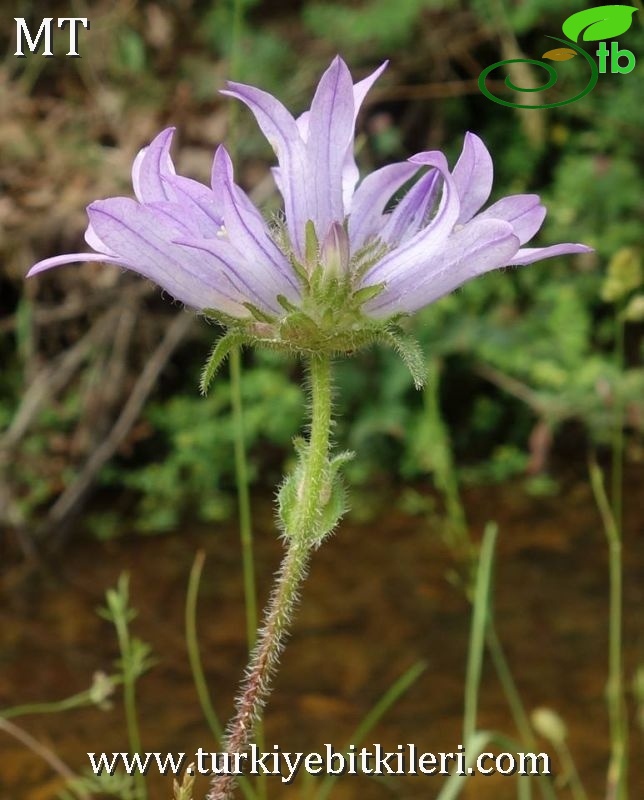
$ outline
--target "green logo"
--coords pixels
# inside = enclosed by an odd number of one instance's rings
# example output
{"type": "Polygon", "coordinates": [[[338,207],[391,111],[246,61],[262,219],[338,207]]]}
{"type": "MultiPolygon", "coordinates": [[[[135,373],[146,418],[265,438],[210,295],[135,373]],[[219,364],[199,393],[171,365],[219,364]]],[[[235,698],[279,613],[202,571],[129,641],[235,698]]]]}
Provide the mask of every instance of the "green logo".
{"type": "Polygon", "coordinates": [[[565,46],[549,50],[541,56],[551,61],[567,61],[580,54],[585,59],[590,70],[590,76],[585,87],[573,97],[553,103],[526,105],[511,102],[495,96],[486,86],[486,78],[496,68],[515,63],[531,64],[545,70],[548,76],[544,83],[534,88],[526,88],[515,85],[509,76],[505,78],[505,85],[514,92],[539,92],[552,88],[559,78],[553,65],[534,59],[510,59],[497,62],[484,69],[479,76],[478,83],[481,92],[489,99],[498,104],[513,108],[528,109],[543,109],[559,107],[576,101],[588,94],[596,86],[600,74],[606,73],[610,67],[610,73],[628,74],[633,70],[636,62],[634,54],[629,50],[620,48],[618,42],[611,42],[609,49],[605,40],[619,36],[630,28],[636,8],[620,5],[605,5],[575,13],[566,19],[561,29],[567,38],[547,37],[565,46]],[[598,58],[599,64],[577,43],[580,38],[584,41],[600,41],[600,45],[595,54],[598,58]]]}

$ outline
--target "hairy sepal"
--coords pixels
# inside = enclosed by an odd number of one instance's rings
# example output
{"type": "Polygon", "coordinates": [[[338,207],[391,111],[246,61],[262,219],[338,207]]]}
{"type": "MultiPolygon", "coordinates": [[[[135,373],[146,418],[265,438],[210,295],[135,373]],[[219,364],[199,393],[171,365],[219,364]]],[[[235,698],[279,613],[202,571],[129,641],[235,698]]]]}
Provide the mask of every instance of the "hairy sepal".
{"type": "Polygon", "coordinates": [[[306,462],[308,455],[308,444],[299,437],[296,444],[297,460],[295,468],[285,479],[278,493],[277,501],[279,522],[284,535],[289,538],[301,536],[305,537],[308,545],[312,547],[318,547],[326,537],[332,533],[347,509],[346,491],[340,472],[341,467],[355,456],[352,452],[343,452],[328,460],[322,475],[320,487],[305,486],[306,462]],[[319,500],[314,519],[308,531],[299,529],[299,519],[302,503],[306,502],[305,496],[307,492],[317,493],[319,500]]]}

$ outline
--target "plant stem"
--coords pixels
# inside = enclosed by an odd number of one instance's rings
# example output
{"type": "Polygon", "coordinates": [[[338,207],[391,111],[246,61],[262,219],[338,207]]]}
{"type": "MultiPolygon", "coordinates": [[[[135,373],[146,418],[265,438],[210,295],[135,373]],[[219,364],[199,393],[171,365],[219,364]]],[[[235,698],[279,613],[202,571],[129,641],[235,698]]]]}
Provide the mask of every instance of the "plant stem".
{"type": "Polygon", "coordinates": [[[591,484],[597,506],[600,512],[608,545],[609,557],[609,671],[607,690],[610,726],[611,756],[607,778],[607,799],[612,800],[624,800],[626,795],[627,778],[626,774],[627,742],[626,716],[624,708],[623,668],[622,659],[622,545],[620,529],[606,494],[601,468],[594,462],[590,463],[591,484]]]}
{"type": "Polygon", "coordinates": [[[242,394],[241,389],[241,360],[239,347],[234,347],[230,353],[230,365],[231,397],[233,414],[234,438],[235,471],[238,502],[244,593],[246,613],[246,628],[248,648],[251,651],[255,643],[257,624],[257,604],[250,501],[244,431],[242,394]]]}
{"type": "MultiPolygon", "coordinates": [[[[497,633],[492,610],[491,609],[486,632],[486,643],[500,684],[509,707],[522,744],[536,751],[537,741],[534,735],[530,721],[513,676],[500,640],[497,633]]],[[[546,800],[556,800],[556,794],[548,775],[540,773],[538,777],[538,784],[542,797],[546,800]]]]}
{"type": "MultiPolygon", "coordinates": [[[[127,615],[123,614],[114,614],[114,624],[117,635],[122,664],[123,682],[123,699],[130,753],[142,753],[142,748],[138,719],[136,699],[136,686],[137,674],[133,664],[132,651],[132,641],[129,633],[127,615]]],[[[139,770],[135,771],[136,800],[147,800],[148,795],[145,775],[139,770]]]]}
{"type": "MultiPolygon", "coordinates": [[[[205,560],[205,553],[201,550],[196,555],[190,572],[185,610],[186,643],[191,670],[199,701],[203,714],[218,745],[223,741],[224,732],[218,716],[213,706],[202,664],[197,631],[197,602],[200,582],[205,560]]],[[[257,796],[248,779],[240,776],[240,787],[247,800],[254,800],[257,796]]]]}
{"type": "Polygon", "coordinates": [[[200,581],[205,559],[205,551],[199,551],[196,555],[190,573],[186,598],[185,613],[186,646],[193,679],[202,711],[212,733],[219,744],[223,738],[223,729],[212,703],[201,659],[197,627],[197,601],[200,581]]]}
{"type": "MultiPolygon", "coordinates": [[[[95,705],[92,689],[87,689],[62,700],[42,703],[34,703],[11,707],[6,709],[0,710],[0,720],[7,719],[12,719],[16,717],[35,714],[61,713],[68,710],[95,705]]],[[[120,682],[116,679],[109,677],[113,682],[113,686],[120,682]]]]}
{"type": "MultiPolygon", "coordinates": [[[[70,769],[59,757],[54,751],[37,740],[23,729],[11,722],[5,718],[0,718],[0,729],[7,733],[47,763],[53,770],[70,784],[74,781],[78,780],[79,776],[70,769]]],[[[83,789],[77,787],[75,790],[77,796],[83,800],[91,800],[90,794],[83,789]]]]}
{"type": "Polygon", "coordinates": [[[440,398],[441,362],[436,356],[429,359],[427,371],[427,381],[424,392],[424,400],[432,446],[431,462],[436,486],[444,495],[446,508],[448,529],[447,542],[449,546],[457,556],[463,555],[467,558],[473,554],[473,550],[469,535],[464,511],[459,492],[458,479],[455,469],[449,431],[441,413],[440,398]]]}
{"type": "MultiPolygon", "coordinates": [[[[235,475],[237,492],[246,619],[247,642],[249,651],[254,647],[257,627],[257,605],[250,498],[244,429],[242,391],[242,372],[240,347],[233,347],[230,352],[229,359],[232,413],[233,417],[235,475]]],[[[241,51],[240,47],[244,25],[242,0],[233,0],[229,57],[230,61],[229,72],[231,80],[240,80],[241,51]]],[[[236,103],[229,106],[228,149],[232,162],[236,162],[238,137],[237,132],[239,107],[236,103]]]]}
{"type": "Polygon", "coordinates": [[[624,435],[624,410],[617,386],[617,380],[622,376],[624,368],[624,348],[625,326],[622,304],[618,303],[616,310],[615,325],[615,366],[618,374],[615,387],[614,398],[612,444],[611,496],[612,512],[617,529],[621,531],[622,523],[623,465],[624,435]]]}
{"type": "MultiPolygon", "coordinates": [[[[258,620],[256,583],[251,510],[243,415],[241,354],[239,347],[233,347],[229,357],[234,436],[235,477],[237,491],[246,621],[246,633],[249,654],[255,645],[258,620]]],[[[232,80],[240,80],[241,54],[241,44],[244,26],[244,0],[233,0],[232,7],[230,58],[230,76],[232,80]]],[[[236,159],[238,138],[237,131],[239,104],[235,103],[230,106],[228,148],[233,164],[236,159]]],[[[266,777],[262,774],[258,780],[260,798],[267,798],[266,777]]],[[[263,743],[263,731],[260,723],[257,729],[258,742],[263,743]]]]}
{"type": "MultiPolygon", "coordinates": [[[[318,518],[323,505],[323,494],[325,490],[331,427],[331,393],[330,362],[327,356],[312,355],[309,362],[311,393],[311,422],[309,442],[302,456],[302,477],[297,490],[297,507],[293,516],[292,530],[284,530],[288,545],[265,614],[264,621],[246,671],[246,677],[236,704],[236,712],[228,727],[224,750],[229,753],[243,752],[248,746],[271,690],[271,678],[276,668],[298,600],[300,586],[306,575],[310,556],[315,543],[318,518]]],[[[235,787],[235,775],[222,774],[213,779],[207,800],[229,800],[235,787]]]]}
{"type": "Polygon", "coordinates": [[[480,552],[473,603],[473,610],[468,651],[466,675],[463,735],[462,742],[467,742],[475,735],[479,693],[485,644],[485,637],[489,615],[489,603],[495,545],[498,534],[498,528],[495,523],[488,523],[484,532],[480,552]]]}

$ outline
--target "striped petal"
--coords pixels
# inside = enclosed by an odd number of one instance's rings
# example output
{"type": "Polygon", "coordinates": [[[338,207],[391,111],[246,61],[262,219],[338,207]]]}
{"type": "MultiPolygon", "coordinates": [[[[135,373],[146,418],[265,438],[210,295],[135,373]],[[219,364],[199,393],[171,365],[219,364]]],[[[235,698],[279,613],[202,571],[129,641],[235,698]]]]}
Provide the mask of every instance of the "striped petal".
{"type": "Polygon", "coordinates": [[[447,242],[436,243],[428,249],[423,259],[410,260],[405,257],[403,269],[391,270],[395,277],[385,281],[385,290],[366,306],[366,310],[375,317],[385,317],[399,312],[412,313],[448,294],[466,282],[484,273],[508,264],[517,250],[519,243],[510,223],[498,220],[475,220],[452,235],[447,242]]]}
{"type": "Polygon", "coordinates": [[[280,188],[284,201],[287,227],[293,244],[298,255],[302,257],[304,253],[305,225],[310,218],[306,194],[307,190],[308,176],[304,143],[301,138],[295,121],[292,116],[278,100],[268,93],[247,85],[230,82],[222,93],[237,98],[246,104],[252,112],[264,134],[276,152],[280,166],[280,188]]]}
{"type": "Polygon", "coordinates": [[[356,250],[363,246],[370,237],[379,236],[388,216],[384,214],[385,208],[395,195],[418,171],[418,166],[409,162],[403,162],[385,166],[365,177],[358,187],[353,197],[348,229],[352,248],[356,250]]]}
{"type": "Polygon", "coordinates": [[[343,187],[343,172],[347,151],[353,142],[354,128],[354,106],[353,83],[347,65],[337,56],[319,82],[311,107],[308,122],[308,138],[306,144],[308,179],[306,186],[308,197],[308,219],[313,220],[319,240],[324,238],[333,222],[342,222],[344,218],[343,187]]]}
{"type": "Polygon", "coordinates": [[[593,248],[587,246],[579,243],[564,243],[540,248],[521,248],[508,264],[514,266],[519,266],[531,264],[537,261],[563,255],[580,254],[593,252],[593,248]]]}
{"type": "Polygon", "coordinates": [[[245,315],[242,303],[244,298],[227,289],[227,284],[219,265],[173,243],[173,239],[181,235],[179,227],[163,215],[128,198],[112,198],[90,204],[88,211],[92,227],[111,252],[118,254],[119,263],[155,282],[170,293],[174,298],[195,309],[216,308],[232,313],[245,315]]]}
{"type": "Polygon", "coordinates": [[[220,146],[216,152],[213,167],[213,185],[221,198],[224,227],[226,237],[243,256],[246,262],[251,264],[258,277],[265,275],[270,278],[278,293],[282,293],[293,300],[298,294],[297,285],[289,262],[270,237],[264,219],[246,195],[233,181],[233,169],[231,160],[224,147],[220,146]]]}
{"type": "Polygon", "coordinates": [[[163,176],[174,174],[175,170],[170,154],[170,150],[175,129],[167,128],[156,136],[154,140],[140,151],[134,161],[132,169],[132,181],[135,195],[140,202],[144,203],[172,199],[163,180],[163,176]]]}
{"type": "Polygon", "coordinates": [[[465,136],[462,152],[453,171],[452,175],[460,203],[460,212],[458,223],[463,224],[467,222],[475,215],[488,199],[491,191],[493,179],[493,163],[489,152],[480,138],[469,131],[465,136]]]}

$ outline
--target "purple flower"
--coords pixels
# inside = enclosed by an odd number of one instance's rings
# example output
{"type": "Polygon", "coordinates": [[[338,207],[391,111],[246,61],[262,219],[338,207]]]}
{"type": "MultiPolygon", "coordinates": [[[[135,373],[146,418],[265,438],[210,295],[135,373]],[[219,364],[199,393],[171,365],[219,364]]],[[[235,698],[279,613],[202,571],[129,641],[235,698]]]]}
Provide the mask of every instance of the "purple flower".
{"type": "Polygon", "coordinates": [[[41,261],[30,269],[29,276],[62,264],[83,261],[110,262],[135,271],[157,283],[185,305],[223,319],[231,326],[263,339],[298,346],[352,349],[357,333],[426,306],[476,276],[507,265],[524,265],[557,255],[588,252],[583,244],[561,244],[543,248],[523,247],[540,229],[546,213],[537,195],[509,195],[482,211],[491,191],[493,169],[490,154],[477,136],[468,132],[459,161],[451,172],[443,154],[437,151],[418,153],[405,162],[388,165],[365,177],[361,183],[353,154],[356,117],[365,96],[386,65],[355,85],[344,61],[336,57],[318,84],[310,109],[296,120],[274,96],[254,87],[230,82],[224,93],[245,102],[276,152],[279,165],[273,172],[284,201],[284,218],[267,223],[243,191],[234,183],[231,161],[224,147],[216,149],[210,187],[176,174],[170,154],[173,129],[164,130],[136,157],[132,172],[135,199],[119,197],[93,202],[88,208],[89,224],[84,238],[95,252],[63,255],[41,261]]]}

